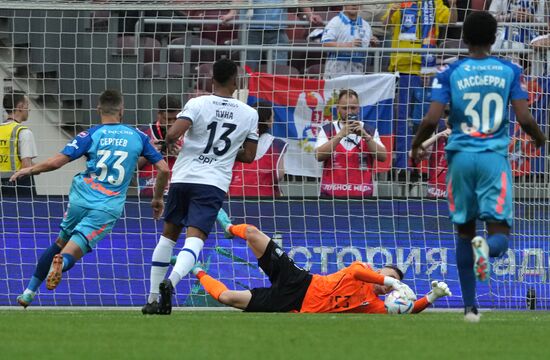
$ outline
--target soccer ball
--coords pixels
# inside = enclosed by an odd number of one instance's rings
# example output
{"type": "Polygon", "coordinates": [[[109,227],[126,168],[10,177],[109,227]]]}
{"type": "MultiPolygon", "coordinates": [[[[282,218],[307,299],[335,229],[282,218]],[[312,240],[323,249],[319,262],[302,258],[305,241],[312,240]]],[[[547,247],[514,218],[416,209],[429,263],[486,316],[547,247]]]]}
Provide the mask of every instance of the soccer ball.
{"type": "Polygon", "coordinates": [[[407,297],[402,291],[398,290],[392,290],[390,293],[386,294],[385,301],[385,307],[388,314],[404,314],[411,313],[414,306],[414,302],[407,297]]]}

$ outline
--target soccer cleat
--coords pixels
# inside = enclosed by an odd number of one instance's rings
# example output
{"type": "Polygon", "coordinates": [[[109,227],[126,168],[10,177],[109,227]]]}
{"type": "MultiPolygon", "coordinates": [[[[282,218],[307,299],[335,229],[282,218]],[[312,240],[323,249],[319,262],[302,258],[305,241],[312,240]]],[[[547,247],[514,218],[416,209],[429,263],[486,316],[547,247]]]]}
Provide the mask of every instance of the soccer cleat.
{"type": "Polygon", "coordinates": [[[484,282],[488,281],[489,277],[490,268],[489,257],[489,248],[487,243],[485,239],[480,236],[476,236],[471,242],[474,253],[474,272],[476,277],[479,281],[484,282]]]}
{"type": "Polygon", "coordinates": [[[476,307],[466,306],[464,312],[464,318],[465,322],[476,323],[480,322],[480,315],[476,307]]]}
{"type": "Polygon", "coordinates": [[[217,216],[217,221],[224,231],[224,237],[228,239],[230,239],[234,237],[234,235],[228,231],[228,226],[232,225],[231,220],[225,210],[221,209],[220,209],[217,216]]]}
{"type": "Polygon", "coordinates": [[[17,297],[17,302],[22,306],[25,308],[31,304],[34,298],[31,294],[27,294],[23,293],[17,297]]]}
{"type": "Polygon", "coordinates": [[[150,303],[146,303],[142,308],[142,314],[147,315],[154,315],[159,314],[159,305],[158,301],[154,301],[150,303]]]}
{"type": "Polygon", "coordinates": [[[46,286],[48,290],[54,290],[60,282],[62,278],[63,258],[62,254],[56,254],[53,259],[50,271],[47,277],[46,286]]]}
{"type": "Polygon", "coordinates": [[[164,279],[161,283],[159,287],[160,295],[160,301],[158,310],[158,314],[167,315],[171,314],[172,306],[172,296],[174,293],[174,289],[172,283],[169,279],[164,279]]]}
{"type": "Polygon", "coordinates": [[[200,271],[205,272],[205,269],[203,268],[201,263],[197,263],[191,270],[191,272],[196,276],[200,271]]]}

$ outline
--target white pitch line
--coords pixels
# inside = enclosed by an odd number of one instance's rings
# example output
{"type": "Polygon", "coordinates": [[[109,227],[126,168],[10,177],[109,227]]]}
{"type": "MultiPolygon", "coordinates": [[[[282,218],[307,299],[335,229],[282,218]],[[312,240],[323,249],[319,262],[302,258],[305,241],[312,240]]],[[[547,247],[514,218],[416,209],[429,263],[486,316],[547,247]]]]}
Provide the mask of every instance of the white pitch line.
{"type": "MultiPolygon", "coordinates": [[[[103,307],[99,306],[28,306],[26,309],[16,304],[16,306],[0,306],[0,311],[6,310],[15,311],[86,311],[132,311],[141,312],[141,307],[131,307],[121,306],[117,307],[111,306],[107,306],[103,307]]],[[[171,311],[240,311],[240,310],[228,307],[173,307],[171,311]]]]}
{"type": "MultiPolygon", "coordinates": [[[[130,311],[141,312],[141,307],[119,306],[107,306],[103,307],[99,306],[30,306],[25,309],[20,306],[16,305],[14,306],[0,306],[0,311],[6,310],[13,311],[130,311]]],[[[172,311],[176,312],[197,311],[241,311],[241,310],[229,307],[173,307],[172,311]]],[[[422,312],[450,313],[463,312],[463,308],[428,308],[422,312]]],[[[479,309],[480,312],[499,311],[494,309],[479,309]]]]}

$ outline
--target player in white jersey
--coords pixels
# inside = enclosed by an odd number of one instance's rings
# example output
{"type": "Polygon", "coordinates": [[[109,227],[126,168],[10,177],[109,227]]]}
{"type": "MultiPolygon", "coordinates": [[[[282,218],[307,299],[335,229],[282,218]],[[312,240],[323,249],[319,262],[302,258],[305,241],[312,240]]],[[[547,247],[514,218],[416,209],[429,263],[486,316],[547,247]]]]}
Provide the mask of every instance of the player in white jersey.
{"type": "Polygon", "coordinates": [[[168,147],[175,143],[180,137],[184,135],[183,145],[172,171],[172,176],[165,213],[163,233],[153,253],[152,260],[150,293],[147,304],[142,309],[143,314],[171,314],[171,300],[173,289],[182,278],[187,275],[195,264],[206,239],[215,221],[231,182],[233,163],[237,161],[249,163],[255,159],[258,139],[257,127],[258,117],[256,110],[231,96],[237,88],[237,65],[232,61],[225,58],[214,63],[213,72],[214,94],[202,96],[188,101],[175,124],[170,128],[165,139],[168,147]],[[163,281],[172,255],[172,250],[184,226],[188,228],[184,246],[177,257],[177,261],[168,279],[163,281]]]}

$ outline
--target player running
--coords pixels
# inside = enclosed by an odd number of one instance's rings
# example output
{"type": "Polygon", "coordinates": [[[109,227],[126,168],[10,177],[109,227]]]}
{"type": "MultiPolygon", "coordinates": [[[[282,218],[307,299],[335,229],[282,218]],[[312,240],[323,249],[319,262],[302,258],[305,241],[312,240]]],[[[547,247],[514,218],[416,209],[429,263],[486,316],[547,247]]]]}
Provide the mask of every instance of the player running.
{"type": "Polygon", "coordinates": [[[171,184],[168,195],[163,233],[153,253],[150,281],[150,292],[147,303],[142,309],[143,314],[171,314],[173,289],[195,264],[211,229],[228,190],[232,176],[232,170],[235,160],[242,162],[249,163],[255,160],[258,138],[258,113],[253,108],[231,97],[237,88],[237,65],[232,61],[227,59],[217,60],[213,67],[214,94],[202,96],[189,100],[175,123],[169,130],[165,139],[168,146],[175,143],[179,137],[184,136],[183,145],[172,171],[171,184]],[[184,226],[188,228],[183,249],[178,254],[176,263],[168,279],[163,280],[170,262],[173,249],[184,226]]]}
{"type": "Polygon", "coordinates": [[[83,156],[87,158],[86,169],[74,177],[69,195],[69,203],[60,226],[61,230],[56,241],[42,253],[30,282],[23,294],[17,297],[18,303],[26,308],[33,300],[39,287],[47,275],[47,289],[54,290],[61,280],[63,272],[70,270],[79,259],[94,248],[96,244],[110,232],[123,211],[127,190],[134,174],[139,157],[143,156],[156,167],[158,174],[152,202],[153,216],[156,220],[161,217],[164,206],[163,193],[168,179],[169,169],[161,154],[151,145],[147,136],[134,128],[120,123],[124,108],[122,94],[116,90],[106,90],[100,95],[97,109],[101,117],[101,124],[80,133],[58,154],[43,162],[17,172],[11,177],[11,181],[27,176],[34,175],[59,169],[68,163],[83,156]]]}
{"type": "Polygon", "coordinates": [[[412,149],[412,157],[418,160],[425,151],[421,145],[434,131],[447,103],[451,103],[449,121],[452,131],[445,149],[448,163],[447,187],[450,216],[457,229],[458,237],[456,244],[457,264],[465,310],[465,321],[478,322],[479,316],[475,301],[476,280],[487,281],[489,277],[489,257],[500,257],[507,252],[510,230],[513,220],[512,205],[512,175],[508,157],[509,132],[508,103],[512,104],[517,120],[525,132],[531,136],[537,148],[547,141],[529,111],[527,101],[528,95],[521,83],[522,70],[518,65],[489,55],[491,46],[495,41],[497,22],[491,14],[482,11],[470,13],[463,24],[463,38],[469,49],[469,57],[458,61],[440,71],[432,83],[432,103],[418,130],[412,149]],[[486,222],[488,236],[487,240],[480,236],[476,236],[476,218],[486,222]]]}
{"type": "MultiPolygon", "coordinates": [[[[224,284],[208,275],[200,266],[193,267],[193,271],[207,292],[220,303],[250,312],[292,312],[315,313],[366,313],[383,314],[387,313],[384,302],[378,297],[387,293],[392,289],[403,289],[407,294],[414,295],[407,285],[402,283],[403,273],[397,267],[387,266],[376,272],[363,262],[355,262],[338,272],[324,276],[310,273],[296,265],[293,260],[266,235],[254,226],[246,224],[232,225],[223,208],[218,215],[219,224],[225,229],[227,237],[237,236],[246,240],[248,245],[258,260],[259,267],[266,273],[272,285],[268,288],[255,288],[251,290],[229,290],[224,284]]],[[[432,291],[415,302],[412,313],[419,313],[439,298],[452,295],[445,282],[432,281],[432,291]]]]}

